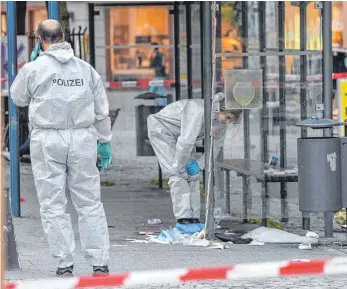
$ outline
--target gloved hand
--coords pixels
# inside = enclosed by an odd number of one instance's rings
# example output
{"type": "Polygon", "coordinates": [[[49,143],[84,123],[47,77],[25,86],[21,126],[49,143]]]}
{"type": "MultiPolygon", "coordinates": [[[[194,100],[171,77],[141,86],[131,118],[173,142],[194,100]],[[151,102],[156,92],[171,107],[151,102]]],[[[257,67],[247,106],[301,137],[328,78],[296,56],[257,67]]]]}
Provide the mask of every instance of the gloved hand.
{"type": "Polygon", "coordinates": [[[99,153],[101,160],[101,165],[103,169],[107,169],[110,164],[111,164],[112,160],[112,154],[110,148],[110,143],[100,143],[99,145],[98,143],[97,152],[99,153]]]}
{"type": "Polygon", "coordinates": [[[32,51],[30,58],[30,62],[31,61],[37,60],[35,59],[39,56],[41,49],[41,45],[40,41],[37,41],[36,45],[35,46],[32,51]]]}
{"type": "Polygon", "coordinates": [[[190,160],[188,164],[186,166],[186,171],[188,175],[188,176],[192,176],[198,174],[200,172],[200,168],[198,162],[195,160],[190,160]]]}

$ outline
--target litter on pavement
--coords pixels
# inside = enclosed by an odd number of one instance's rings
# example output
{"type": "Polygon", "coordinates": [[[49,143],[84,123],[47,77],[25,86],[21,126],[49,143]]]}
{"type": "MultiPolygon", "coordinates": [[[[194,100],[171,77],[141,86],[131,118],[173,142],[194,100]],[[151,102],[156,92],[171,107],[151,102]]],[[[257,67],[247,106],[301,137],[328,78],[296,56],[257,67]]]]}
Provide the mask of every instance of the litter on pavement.
{"type": "Polygon", "coordinates": [[[246,239],[254,239],[249,245],[260,245],[260,243],[283,244],[300,244],[299,249],[306,250],[312,249],[311,243],[317,243],[319,238],[318,234],[311,232],[307,232],[305,237],[295,234],[280,230],[271,228],[260,227],[242,236],[241,238],[246,239]]]}
{"type": "Polygon", "coordinates": [[[147,220],[148,224],[152,225],[161,224],[162,223],[160,219],[151,218],[147,220]]]}

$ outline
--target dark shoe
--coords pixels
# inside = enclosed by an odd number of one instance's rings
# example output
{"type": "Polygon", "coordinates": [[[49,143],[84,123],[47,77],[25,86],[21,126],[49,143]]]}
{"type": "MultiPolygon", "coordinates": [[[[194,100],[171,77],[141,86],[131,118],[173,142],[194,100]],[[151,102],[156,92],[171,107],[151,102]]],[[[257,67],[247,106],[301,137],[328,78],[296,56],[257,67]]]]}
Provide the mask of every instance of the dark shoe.
{"type": "Polygon", "coordinates": [[[195,218],[196,219],[192,219],[192,223],[199,223],[200,225],[200,223],[199,219],[195,218]]]}
{"type": "Polygon", "coordinates": [[[65,268],[58,268],[56,272],[56,275],[59,277],[72,277],[73,275],[73,265],[70,266],[65,268]]]}
{"type": "Polygon", "coordinates": [[[93,276],[102,276],[109,275],[109,269],[107,265],[105,266],[93,266],[93,276]]]}
{"type": "Polygon", "coordinates": [[[191,224],[195,222],[193,220],[195,219],[187,218],[181,218],[183,219],[178,219],[177,222],[179,224],[191,224]]]}

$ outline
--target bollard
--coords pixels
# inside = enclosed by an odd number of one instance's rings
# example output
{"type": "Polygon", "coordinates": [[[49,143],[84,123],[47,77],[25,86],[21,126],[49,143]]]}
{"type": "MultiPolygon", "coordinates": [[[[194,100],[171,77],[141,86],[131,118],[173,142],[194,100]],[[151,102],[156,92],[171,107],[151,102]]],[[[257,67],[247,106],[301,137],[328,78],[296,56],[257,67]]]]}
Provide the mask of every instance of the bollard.
{"type": "Polygon", "coordinates": [[[6,222],[3,229],[5,231],[4,238],[5,236],[6,254],[6,270],[16,270],[21,269],[19,261],[17,248],[14,230],[12,212],[10,202],[11,197],[9,192],[9,188],[4,189],[4,199],[6,206],[6,222]]]}

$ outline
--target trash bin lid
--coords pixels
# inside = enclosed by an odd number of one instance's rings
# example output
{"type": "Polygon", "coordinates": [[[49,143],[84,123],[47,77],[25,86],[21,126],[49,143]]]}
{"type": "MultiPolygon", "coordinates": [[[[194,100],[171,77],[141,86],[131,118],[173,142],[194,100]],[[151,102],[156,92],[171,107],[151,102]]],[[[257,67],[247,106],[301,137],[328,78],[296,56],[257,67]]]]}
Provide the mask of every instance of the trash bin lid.
{"type": "Polygon", "coordinates": [[[318,129],[331,128],[336,126],[347,125],[347,123],[343,122],[339,122],[329,119],[305,119],[307,120],[303,120],[297,123],[296,126],[303,127],[309,127],[313,129],[318,129]]]}

